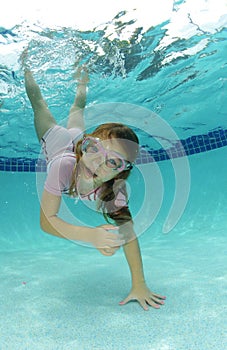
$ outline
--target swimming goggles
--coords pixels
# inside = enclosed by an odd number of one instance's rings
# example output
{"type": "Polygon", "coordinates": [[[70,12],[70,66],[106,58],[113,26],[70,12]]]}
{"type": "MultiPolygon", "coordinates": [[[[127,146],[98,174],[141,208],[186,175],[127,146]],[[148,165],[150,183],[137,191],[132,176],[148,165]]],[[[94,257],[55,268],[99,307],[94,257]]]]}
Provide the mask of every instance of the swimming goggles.
{"type": "Polygon", "coordinates": [[[124,170],[131,170],[133,166],[134,165],[130,162],[126,160],[118,153],[113,151],[107,150],[102,146],[100,138],[86,137],[82,140],[81,149],[82,153],[91,154],[89,155],[100,153],[104,156],[105,160],[105,165],[113,170],[120,172],[124,170]]]}

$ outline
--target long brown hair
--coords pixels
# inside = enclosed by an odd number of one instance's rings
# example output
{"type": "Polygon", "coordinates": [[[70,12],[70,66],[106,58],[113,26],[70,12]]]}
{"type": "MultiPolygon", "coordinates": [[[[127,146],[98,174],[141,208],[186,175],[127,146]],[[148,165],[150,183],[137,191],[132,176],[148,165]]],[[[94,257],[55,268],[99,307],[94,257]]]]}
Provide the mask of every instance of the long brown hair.
{"type": "MultiPolygon", "coordinates": [[[[118,224],[131,220],[131,215],[127,205],[120,208],[115,206],[114,201],[116,194],[120,192],[124,194],[125,198],[128,199],[125,185],[124,180],[126,180],[130,174],[130,169],[123,171],[119,173],[112,179],[103,183],[100,187],[99,195],[98,199],[97,210],[101,210],[107,222],[111,219],[115,221],[118,224]]],[[[90,134],[86,134],[85,136],[90,136],[100,138],[101,140],[105,140],[113,138],[119,139],[119,142],[126,152],[128,157],[127,160],[134,162],[138,154],[139,150],[139,141],[137,136],[132,129],[125,125],[120,123],[106,123],[99,126],[90,134]]],[[[76,183],[78,168],[76,165],[73,174],[72,182],[69,190],[69,194],[72,195],[76,192],[76,183]]],[[[76,146],[75,153],[78,164],[82,155],[81,149],[81,145],[82,141],[79,141],[76,146]]]]}

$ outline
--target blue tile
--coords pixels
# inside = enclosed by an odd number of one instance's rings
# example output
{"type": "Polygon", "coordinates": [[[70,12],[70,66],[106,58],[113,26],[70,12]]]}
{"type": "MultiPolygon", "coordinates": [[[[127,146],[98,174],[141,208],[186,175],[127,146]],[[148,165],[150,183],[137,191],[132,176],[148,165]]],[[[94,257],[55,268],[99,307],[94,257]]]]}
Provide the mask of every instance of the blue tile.
{"type": "MultiPolygon", "coordinates": [[[[214,149],[222,147],[227,146],[227,130],[219,129],[210,131],[206,134],[200,135],[194,135],[185,139],[180,141],[172,142],[172,146],[167,149],[159,148],[161,149],[154,149],[150,148],[147,144],[140,146],[140,155],[136,161],[136,164],[150,163],[156,161],[156,162],[184,156],[187,155],[189,156],[194,154],[208,151],[214,149]]],[[[46,162],[44,159],[24,158],[19,157],[15,158],[0,157],[0,171],[7,171],[30,172],[46,172],[46,162]]]]}
{"type": "Polygon", "coordinates": [[[24,170],[25,172],[29,172],[30,168],[27,164],[24,164],[24,170]]]}
{"type": "Polygon", "coordinates": [[[17,165],[18,160],[16,158],[12,158],[11,161],[12,166],[13,165],[17,165]]]}

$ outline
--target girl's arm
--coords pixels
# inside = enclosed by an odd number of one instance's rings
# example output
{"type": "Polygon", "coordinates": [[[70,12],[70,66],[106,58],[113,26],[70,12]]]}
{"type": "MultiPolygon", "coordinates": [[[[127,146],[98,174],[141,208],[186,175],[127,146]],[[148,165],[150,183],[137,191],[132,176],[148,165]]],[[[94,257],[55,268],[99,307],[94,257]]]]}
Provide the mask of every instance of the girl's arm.
{"type": "Polygon", "coordinates": [[[145,282],[141,253],[138,240],[134,232],[132,222],[128,222],[121,226],[119,227],[119,231],[124,237],[127,243],[123,246],[124,252],[130,269],[132,282],[132,285],[137,285],[145,282]]]}
{"type": "Polygon", "coordinates": [[[155,308],[160,308],[160,305],[164,304],[165,297],[154,293],[147,287],[145,280],[144,274],[141,254],[138,240],[135,234],[133,229],[133,225],[132,221],[127,221],[129,222],[123,224],[119,229],[119,233],[123,235],[127,243],[123,246],[125,255],[128,263],[131,274],[132,283],[132,287],[130,292],[128,296],[124,300],[120,302],[120,305],[123,305],[127,303],[132,300],[137,300],[144,310],[148,310],[148,305],[149,305],[155,308]]]}
{"type": "Polygon", "coordinates": [[[86,103],[86,97],[87,85],[89,82],[89,78],[87,70],[85,67],[80,67],[77,71],[75,75],[75,77],[77,81],[77,89],[75,99],[73,104],[70,110],[70,112],[68,120],[67,128],[78,128],[82,130],[83,131],[85,130],[84,115],[84,110],[86,103]]]}
{"type": "Polygon", "coordinates": [[[118,235],[117,235],[107,231],[111,229],[113,230],[116,229],[116,226],[110,225],[105,225],[93,228],[89,227],[81,226],[76,226],[68,223],[58,217],[58,212],[60,207],[61,201],[61,197],[52,194],[45,190],[44,190],[41,203],[40,222],[41,228],[46,232],[56,236],[74,241],[82,241],[91,244],[98,249],[101,248],[111,248],[120,246],[126,242],[118,235]]]}

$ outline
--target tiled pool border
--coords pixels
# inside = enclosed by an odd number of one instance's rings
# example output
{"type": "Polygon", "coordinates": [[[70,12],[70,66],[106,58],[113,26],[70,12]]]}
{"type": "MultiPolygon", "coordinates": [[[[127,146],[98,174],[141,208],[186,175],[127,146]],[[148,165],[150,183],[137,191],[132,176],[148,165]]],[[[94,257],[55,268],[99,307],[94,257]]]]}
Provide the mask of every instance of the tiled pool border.
{"type": "MultiPolygon", "coordinates": [[[[225,130],[220,128],[216,130],[208,132],[207,134],[191,136],[184,140],[173,142],[171,147],[167,149],[162,148],[155,150],[142,145],[140,155],[135,164],[144,164],[153,162],[157,162],[174,158],[178,158],[184,156],[188,156],[208,151],[227,146],[227,129],[225,130]]],[[[45,160],[41,159],[29,158],[21,158],[23,157],[14,158],[0,157],[0,171],[21,172],[46,172],[46,164],[45,160]]]]}

